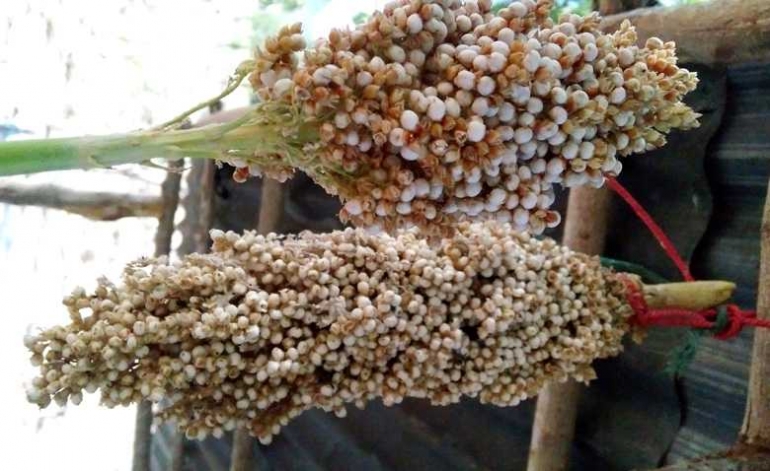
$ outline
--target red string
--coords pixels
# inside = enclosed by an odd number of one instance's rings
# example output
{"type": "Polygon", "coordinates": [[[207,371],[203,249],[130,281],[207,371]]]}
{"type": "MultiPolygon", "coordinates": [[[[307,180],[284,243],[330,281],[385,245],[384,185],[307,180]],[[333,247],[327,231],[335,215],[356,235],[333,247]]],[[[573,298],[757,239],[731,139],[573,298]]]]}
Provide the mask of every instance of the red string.
{"type": "Polygon", "coordinates": [[[614,178],[607,178],[607,185],[625,201],[632,209],[637,216],[647,227],[662,247],[667,255],[676,266],[682,275],[685,281],[695,281],[686,262],[682,259],[673,243],[662,228],[656,223],[652,217],[636,199],[614,178]]]}
{"type": "MultiPolygon", "coordinates": [[[[714,328],[716,324],[717,310],[711,309],[700,311],[673,308],[661,309],[650,309],[638,285],[628,277],[622,277],[627,289],[627,299],[634,312],[632,322],[642,327],[655,326],[679,326],[706,329],[714,328]]],[[[624,200],[655,237],[667,255],[677,267],[685,281],[695,281],[688,266],[679,253],[673,243],[664,231],[638,201],[614,178],[607,178],[607,185],[624,200]]],[[[724,340],[737,336],[744,326],[748,326],[770,328],[770,319],[757,319],[755,311],[742,310],[736,304],[728,304],[726,308],[728,320],[727,326],[713,337],[724,340]]]]}

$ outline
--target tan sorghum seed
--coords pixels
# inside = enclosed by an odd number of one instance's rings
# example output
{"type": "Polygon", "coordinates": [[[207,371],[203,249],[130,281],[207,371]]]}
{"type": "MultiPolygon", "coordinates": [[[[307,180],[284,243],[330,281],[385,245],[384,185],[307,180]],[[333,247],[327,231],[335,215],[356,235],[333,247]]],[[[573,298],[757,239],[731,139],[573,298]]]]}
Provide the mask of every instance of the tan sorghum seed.
{"type": "Polygon", "coordinates": [[[172,420],[191,437],[202,437],[245,425],[265,443],[293,417],[314,406],[343,415],[347,402],[360,406],[377,397],[389,406],[409,397],[425,398],[437,406],[455,403],[463,396],[506,407],[537,394],[546,382],[573,378],[584,382],[594,378],[593,360],[619,354],[631,311],[624,297],[624,286],[613,272],[601,267],[598,259],[570,251],[549,239],[540,241],[503,223],[491,222],[459,225],[454,237],[432,246],[412,231],[395,237],[369,235],[361,230],[283,237],[213,231],[213,254],[189,256],[168,266],[165,259],[142,259],[127,266],[121,286],[102,280],[92,295],[79,288],[64,300],[72,323],[47,329],[24,340],[40,373],[32,382],[27,398],[45,408],[51,401],[80,403],[83,392],[100,391],[105,406],[127,405],[145,400],[163,404],[158,413],[160,420],[172,420]]]}

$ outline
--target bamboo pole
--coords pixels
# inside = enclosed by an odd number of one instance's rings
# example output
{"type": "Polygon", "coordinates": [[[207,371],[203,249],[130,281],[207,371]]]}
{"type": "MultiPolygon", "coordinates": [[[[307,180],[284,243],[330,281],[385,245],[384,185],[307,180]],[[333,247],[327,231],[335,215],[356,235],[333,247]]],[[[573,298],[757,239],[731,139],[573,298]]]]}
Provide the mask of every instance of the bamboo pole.
{"type": "MultiPolygon", "coordinates": [[[[563,383],[553,383],[548,385],[539,393],[533,426],[527,471],[555,471],[567,469],[577,413],[577,407],[582,386],[573,380],[569,380],[563,383]]],[[[562,243],[574,250],[597,256],[603,250],[606,233],[610,192],[607,188],[594,189],[587,186],[570,190],[562,243]]]]}
{"type": "MultiPolygon", "coordinates": [[[[158,219],[158,226],[155,237],[155,257],[167,255],[171,252],[171,242],[174,229],[174,218],[178,205],[181,180],[181,162],[171,162],[169,170],[164,181],[161,186],[161,198],[162,202],[161,213],[158,219]]],[[[138,405],[135,426],[132,471],[150,471],[152,435],[151,431],[152,421],[152,404],[145,400],[138,405]]]]}
{"type": "MultiPolygon", "coordinates": [[[[751,446],[770,450],[770,329],[755,329],[746,411],[742,428],[740,435],[739,442],[751,446]]],[[[770,319],[770,184],[769,182],[767,198],[765,202],[761,234],[761,244],[760,267],[757,306],[757,317],[764,319],[770,319]]]]}
{"type": "MultiPolygon", "coordinates": [[[[266,234],[275,231],[280,221],[283,207],[283,192],[281,183],[273,179],[263,178],[260,202],[260,209],[257,230],[260,234],[266,234]]],[[[240,427],[235,432],[233,436],[230,471],[250,471],[254,469],[253,463],[253,454],[254,440],[247,427],[240,427]]]]}

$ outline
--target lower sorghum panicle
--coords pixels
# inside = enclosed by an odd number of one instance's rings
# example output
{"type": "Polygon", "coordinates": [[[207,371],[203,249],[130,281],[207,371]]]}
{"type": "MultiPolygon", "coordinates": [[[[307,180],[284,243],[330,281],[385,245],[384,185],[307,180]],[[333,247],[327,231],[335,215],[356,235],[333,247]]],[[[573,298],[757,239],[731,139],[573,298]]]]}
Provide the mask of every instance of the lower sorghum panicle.
{"type": "Polygon", "coordinates": [[[100,391],[105,406],[128,405],[144,399],[165,404],[158,413],[161,420],[173,420],[192,437],[216,436],[244,424],[266,444],[291,418],[314,406],[344,416],[346,402],[361,406],[379,396],[387,406],[408,397],[426,398],[435,405],[447,405],[468,396],[500,406],[514,405],[538,393],[545,382],[573,378],[586,382],[594,377],[592,361],[620,353],[623,336],[631,330],[623,283],[596,258],[573,252],[549,239],[538,240],[503,223],[461,224],[455,236],[433,246],[410,231],[394,237],[368,235],[361,230],[285,237],[213,232],[213,254],[189,256],[169,265],[166,259],[142,259],[127,266],[121,286],[101,280],[93,295],[79,289],[65,299],[72,323],[47,329],[25,340],[39,373],[29,390],[29,400],[44,407],[51,403],[81,402],[83,391],[100,391]]]}

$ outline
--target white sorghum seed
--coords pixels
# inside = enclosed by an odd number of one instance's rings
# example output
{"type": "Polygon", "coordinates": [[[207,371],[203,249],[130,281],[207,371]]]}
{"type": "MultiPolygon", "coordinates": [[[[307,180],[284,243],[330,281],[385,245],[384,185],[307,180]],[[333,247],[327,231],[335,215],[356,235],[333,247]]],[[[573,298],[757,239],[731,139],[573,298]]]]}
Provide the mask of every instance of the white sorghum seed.
{"type": "Polygon", "coordinates": [[[580,158],[584,160],[588,160],[593,157],[595,148],[594,144],[590,142],[585,141],[580,144],[579,152],[580,158]]]}
{"type": "Polygon", "coordinates": [[[360,201],[356,200],[350,200],[345,204],[344,208],[350,215],[355,216],[362,214],[362,207],[360,201]]]}
{"type": "Polygon", "coordinates": [[[464,90],[473,90],[475,83],[475,78],[472,72],[466,71],[468,70],[463,70],[458,73],[454,80],[454,84],[458,87],[464,90]]]}
{"type": "Polygon", "coordinates": [[[394,146],[400,147],[406,144],[406,132],[401,128],[394,128],[390,133],[389,139],[390,143],[394,146]]]}
{"type": "Polygon", "coordinates": [[[559,106],[555,106],[549,110],[549,115],[555,124],[559,125],[563,124],[567,119],[568,115],[566,111],[563,107],[559,106]]]}
{"type": "Polygon", "coordinates": [[[560,159],[553,159],[548,162],[546,168],[547,173],[554,175],[561,175],[565,168],[564,162],[560,159]]]}
{"type": "Polygon", "coordinates": [[[567,160],[571,160],[577,157],[579,150],[579,146],[575,142],[571,141],[564,145],[561,151],[561,155],[567,160]]]}
{"type": "Polygon", "coordinates": [[[624,102],[626,98],[626,90],[622,87],[618,87],[611,92],[609,99],[610,103],[616,104],[620,104],[624,102]]]}
{"type": "Polygon", "coordinates": [[[415,13],[407,17],[407,28],[410,34],[416,34],[420,32],[423,27],[423,23],[422,19],[419,14],[415,13]]]}
{"type": "Polygon", "coordinates": [[[560,87],[556,87],[551,90],[551,98],[554,103],[561,105],[566,103],[568,97],[566,91],[560,87]]]}
{"type": "Polygon", "coordinates": [[[495,82],[493,78],[486,76],[479,79],[477,87],[477,91],[483,96],[487,96],[493,93],[495,89],[495,82]]]}
{"type": "Polygon", "coordinates": [[[450,97],[445,100],[446,110],[447,114],[452,117],[459,117],[461,113],[461,108],[459,104],[456,99],[450,97]]]}
{"type": "Polygon", "coordinates": [[[507,60],[507,55],[497,51],[490,54],[488,62],[488,68],[490,72],[496,73],[501,71],[505,68],[507,60]]]}
{"type": "Polygon", "coordinates": [[[516,1],[511,3],[508,7],[513,15],[520,18],[526,15],[528,11],[528,9],[522,2],[516,1]]]}
{"type": "Polygon", "coordinates": [[[287,78],[283,78],[276,81],[273,87],[273,94],[276,98],[280,98],[285,95],[293,88],[294,84],[291,79],[287,78]]]}
{"type": "Polygon", "coordinates": [[[423,66],[426,58],[425,54],[422,50],[414,49],[409,52],[409,62],[418,68],[423,66]]]}
{"type": "Polygon", "coordinates": [[[361,71],[357,74],[356,81],[357,85],[362,88],[367,86],[372,83],[373,78],[370,72],[366,71],[361,71]]]}
{"type": "Polygon", "coordinates": [[[418,160],[425,155],[425,149],[418,143],[414,143],[407,146],[402,147],[400,151],[401,156],[404,160],[413,161],[418,160]]]}
{"type": "Polygon", "coordinates": [[[539,98],[533,97],[528,100],[527,105],[527,112],[534,114],[540,113],[543,109],[543,102],[539,98]]]}
{"type": "Polygon", "coordinates": [[[474,60],[478,54],[475,50],[467,48],[461,51],[457,55],[457,57],[460,62],[467,66],[471,66],[474,60]]]}
{"type": "Polygon", "coordinates": [[[519,144],[523,144],[531,141],[533,136],[533,132],[530,128],[522,127],[516,129],[514,136],[515,141],[519,144]]]}
{"type": "Polygon", "coordinates": [[[398,63],[403,63],[406,59],[406,54],[403,48],[399,46],[394,44],[389,47],[387,52],[390,59],[398,63]]]}
{"type": "Polygon", "coordinates": [[[427,110],[427,114],[430,119],[434,121],[442,121],[446,113],[447,109],[445,102],[440,99],[436,98],[430,102],[427,110]]]}
{"type": "Polygon", "coordinates": [[[531,73],[535,72],[539,66],[540,60],[540,54],[535,50],[530,50],[526,55],[524,59],[523,66],[524,64],[525,69],[531,73]]]}
{"type": "Polygon", "coordinates": [[[498,112],[498,119],[504,123],[508,123],[515,119],[516,115],[516,111],[514,105],[505,101],[501,106],[498,112]]]}
{"type": "Polygon", "coordinates": [[[480,116],[486,116],[489,110],[488,99],[484,97],[477,97],[471,106],[471,109],[475,115],[480,116]]]}
{"type": "Polygon", "coordinates": [[[414,111],[410,110],[404,110],[400,117],[400,121],[401,127],[409,131],[414,131],[419,121],[419,119],[417,115],[414,111]]]}
{"type": "Polygon", "coordinates": [[[477,71],[484,72],[488,69],[488,59],[486,55],[477,55],[473,60],[472,64],[473,68],[477,71]]]}
{"type": "Polygon", "coordinates": [[[468,140],[472,142],[478,142],[484,139],[486,132],[486,128],[483,122],[479,121],[473,121],[468,124],[468,140]]]}

